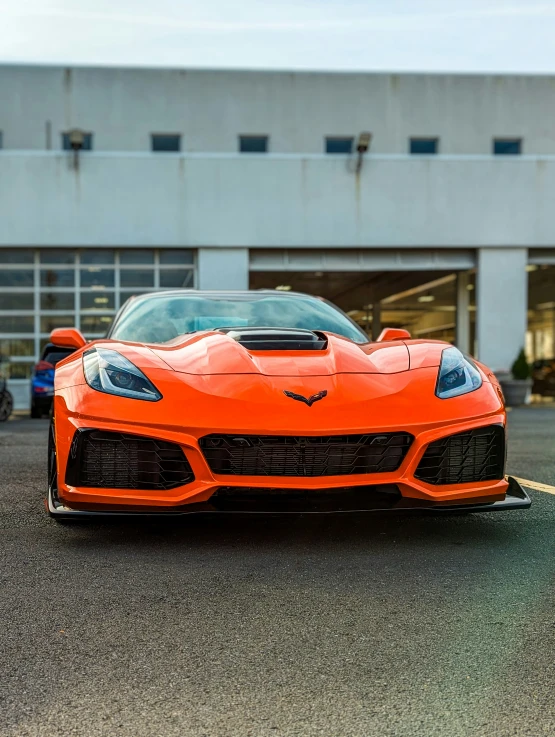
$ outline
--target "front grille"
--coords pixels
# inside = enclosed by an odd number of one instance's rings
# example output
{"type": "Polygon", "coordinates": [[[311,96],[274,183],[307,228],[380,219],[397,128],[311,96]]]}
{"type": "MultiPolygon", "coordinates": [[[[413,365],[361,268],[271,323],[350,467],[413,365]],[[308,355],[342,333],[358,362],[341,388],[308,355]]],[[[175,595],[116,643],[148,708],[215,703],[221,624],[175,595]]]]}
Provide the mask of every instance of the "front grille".
{"type": "Polygon", "coordinates": [[[214,473],[225,475],[273,476],[288,476],[311,477],[394,472],[399,468],[414,438],[408,433],[381,434],[349,435],[316,437],[236,435],[211,434],[200,439],[200,447],[209,466],[214,473]]]}
{"type": "Polygon", "coordinates": [[[188,483],[194,480],[194,474],[181,448],[173,443],[129,434],[91,430],[77,430],[71,445],[65,482],[72,486],[85,487],[154,490],[168,490],[188,483]]]}
{"type": "Polygon", "coordinates": [[[491,425],[442,438],[429,444],[416,470],[415,477],[432,485],[466,483],[502,479],[504,474],[505,454],[505,429],[499,425],[491,425]]]}

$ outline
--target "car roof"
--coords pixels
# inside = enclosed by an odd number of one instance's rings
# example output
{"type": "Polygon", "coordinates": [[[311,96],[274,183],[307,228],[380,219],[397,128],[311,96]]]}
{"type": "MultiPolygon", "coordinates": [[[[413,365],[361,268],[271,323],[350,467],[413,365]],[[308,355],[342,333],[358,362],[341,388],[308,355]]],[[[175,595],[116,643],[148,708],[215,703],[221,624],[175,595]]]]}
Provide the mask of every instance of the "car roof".
{"type": "Polygon", "coordinates": [[[188,295],[196,297],[219,297],[224,298],[228,297],[239,298],[249,298],[270,296],[321,299],[320,297],[303,293],[291,291],[284,291],[272,289],[242,290],[202,290],[183,288],[184,289],[165,290],[155,291],[130,297],[130,299],[147,299],[162,296],[181,296],[188,295]]]}

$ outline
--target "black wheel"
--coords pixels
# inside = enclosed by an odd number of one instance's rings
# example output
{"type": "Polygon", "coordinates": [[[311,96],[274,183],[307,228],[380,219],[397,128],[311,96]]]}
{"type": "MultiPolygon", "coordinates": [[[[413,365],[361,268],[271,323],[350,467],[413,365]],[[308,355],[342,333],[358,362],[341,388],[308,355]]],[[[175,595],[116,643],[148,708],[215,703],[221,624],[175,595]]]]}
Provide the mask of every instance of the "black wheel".
{"type": "Polygon", "coordinates": [[[31,402],[31,409],[30,414],[31,418],[36,419],[40,419],[43,415],[43,413],[40,407],[41,406],[37,404],[36,400],[33,399],[31,402]]]}
{"type": "MultiPolygon", "coordinates": [[[[57,483],[57,461],[54,426],[54,422],[51,418],[49,429],[48,442],[48,501],[58,502],[57,483]]],[[[49,512],[49,516],[58,524],[63,525],[71,525],[75,520],[56,514],[49,512]]]]}
{"type": "Polygon", "coordinates": [[[54,428],[54,423],[52,420],[49,427],[48,444],[48,485],[54,497],[57,498],[57,465],[54,428]]]}
{"type": "MultiPolygon", "coordinates": [[[[57,499],[57,464],[55,438],[54,423],[52,419],[49,426],[48,443],[48,496],[56,501],[57,499]]],[[[54,519],[56,522],[64,524],[67,520],[61,518],[51,513],[50,517],[54,519]]]]}
{"type": "MultiPolygon", "coordinates": [[[[58,501],[57,488],[57,463],[54,428],[54,422],[51,420],[49,428],[48,445],[48,494],[49,500],[58,501]]],[[[67,518],[56,514],[49,513],[49,515],[58,525],[71,525],[73,520],[67,518]]]]}
{"type": "Polygon", "coordinates": [[[13,398],[10,392],[4,390],[0,396],[0,422],[7,421],[11,414],[13,409],[13,398]]]}

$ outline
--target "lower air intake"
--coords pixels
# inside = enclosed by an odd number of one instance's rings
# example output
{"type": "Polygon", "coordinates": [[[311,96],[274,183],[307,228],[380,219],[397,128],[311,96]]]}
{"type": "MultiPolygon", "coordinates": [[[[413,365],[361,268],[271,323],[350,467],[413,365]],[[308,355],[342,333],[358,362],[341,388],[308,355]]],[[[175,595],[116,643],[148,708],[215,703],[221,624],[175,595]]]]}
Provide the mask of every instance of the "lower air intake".
{"type": "Polygon", "coordinates": [[[66,483],[71,486],[84,487],[152,490],[168,490],[194,481],[194,475],[189,463],[181,448],[173,443],[129,434],[91,430],[79,430],[75,434],[70,451],[66,476],[66,483]]]}
{"type": "Polygon", "coordinates": [[[216,474],[229,475],[318,477],[323,476],[383,473],[398,470],[413,440],[413,436],[407,433],[384,433],[376,434],[333,436],[300,436],[210,435],[200,438],[200,447],[211,470],[216,474]]]}
{"type": "Polygon", "coordinates": [[[220,511],[257,511],[271,513],[308,513],[315,512],[319,513],[364,510],[389,510],[401,501],[401,495],[396,484],[381,484],[377,485],[356,487],[342,487],[327,489],[296,489],[236,487],[221,487],[209,498],[209,505],[220,511]]]}
{"type": "Polygon", "coordinates": [[[505,429],[499,425],[491,425],[442,438],[429,444],[416,470],[415,477],[427,483],[435,485],[467,483],[502,479],[504,475],[505,455],[505,429]]]}

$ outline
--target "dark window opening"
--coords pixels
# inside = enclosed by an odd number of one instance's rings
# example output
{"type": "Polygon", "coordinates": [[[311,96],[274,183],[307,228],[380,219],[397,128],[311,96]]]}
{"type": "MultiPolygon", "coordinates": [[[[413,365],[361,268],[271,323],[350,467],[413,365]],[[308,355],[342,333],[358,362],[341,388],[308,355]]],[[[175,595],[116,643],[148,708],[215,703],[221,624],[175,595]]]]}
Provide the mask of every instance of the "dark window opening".
{"type": "Polygon", "coordinates": [[[325,149],[327,154],[352,154],[354,142],[354,137],[327,137],[325,140],[325,149]]]}
{"type": "Polygon", "coordinates": [[[152,134],[151,139],[151,150],[154,152],[179,152],[181,149],[181,135],[177,134],[152,134]]]}
{"type": "Polygon", "coordinates": [[[494,155],[517,155],[521,154],[522,144],[522,139],[516,138],[518,139],[494,139],[493,144],[493,151],[494,155]]]}
{"type": "Polygon", "coordinates": [[[239,151],[242,153],[266,153],[268,150],[268,136],[241,135],[239,138],[239,151]]]}
{"type": "Polygon", "coordinates": [[[411,155],[433,155],[438,153],[438,138],[410,138],[409,150],[411,155]]]}
{"type": "MultiPolygon", "coordinates": [[[[80,150],[85,151],[91,151],[93,148],[93,133],[84,133],[83,138],[82,145],[80,150]]],[[[62,133],[62,149],[68,151],[72,150],[72,147],[70,143],[70,134],[66,132],[67,133],[62,133]]]]}

